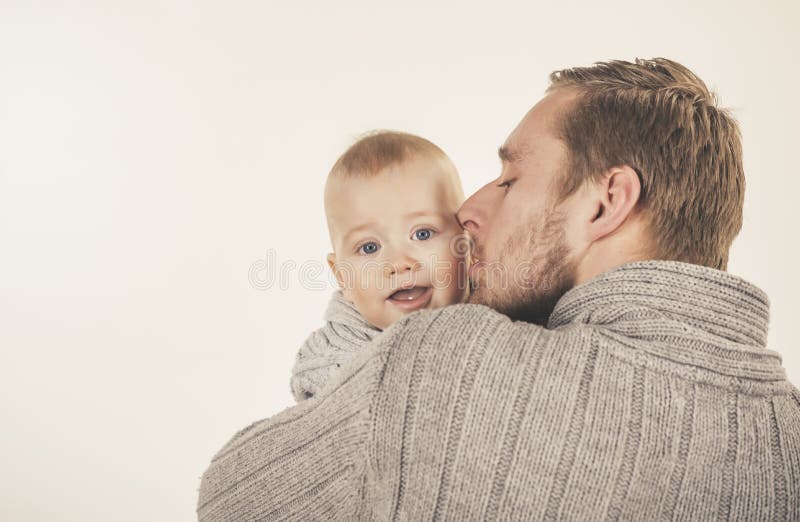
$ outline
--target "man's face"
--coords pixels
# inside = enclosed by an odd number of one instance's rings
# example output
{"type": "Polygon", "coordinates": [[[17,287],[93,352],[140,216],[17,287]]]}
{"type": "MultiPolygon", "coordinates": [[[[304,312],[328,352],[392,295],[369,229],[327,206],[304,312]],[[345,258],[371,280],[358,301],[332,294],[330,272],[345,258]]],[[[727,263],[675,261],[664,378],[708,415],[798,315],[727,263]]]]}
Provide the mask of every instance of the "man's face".
{"type": "Polygon", "coordinates": [[[558,299],[575,284],[577,262],[573,253],[575,226],[570,221],[570,198],[559,204],[555,204],[555,194],[567,164],[567,151],[563,142],[556,137],[554,130],[560,112],[574,95],[568,91],[556,91],[543,99],[525,116],[500,149],[502,168],[500,176],[480,189],[464,203],[458,213],[458,219],[474,240],[473,262],[469,274],[474,289],[468,301],[487,305],[515,319],[545,325],[558,299]]]}

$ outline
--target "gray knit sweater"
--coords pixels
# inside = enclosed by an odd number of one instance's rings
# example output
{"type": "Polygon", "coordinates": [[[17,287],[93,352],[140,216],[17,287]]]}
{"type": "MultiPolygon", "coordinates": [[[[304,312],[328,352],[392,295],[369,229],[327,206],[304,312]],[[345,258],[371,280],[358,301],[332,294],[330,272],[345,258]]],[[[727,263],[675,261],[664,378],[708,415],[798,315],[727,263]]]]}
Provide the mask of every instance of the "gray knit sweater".
{"type": "Polygon", "coordinates": [[[299,350],[292,371],[290,386],[293,396],[297,402],[311,398],[321,390],[335,372],[382,331],[368,322],[358,311],[353,304],[347,301],[339,289],[333,293],[324,315],[325,325],[310,334],[299,350]]]}
{"type": "Polygon", "coordinates": [[[463,304],[412,313],[380,334],[337,373],[323,392],[271,418],[258,421],[238,432],[214,457],[201,482],[197,512],[202,521],[293,520],[651,520],[800,520],[800,392],[786,380],[779,353],[766,349],[769,299],[760,289],[729,273],[679,262],[647,261],[624,264],[568,291],[558,302],[546,328],[512,320],[484,306],[463,304]]]}

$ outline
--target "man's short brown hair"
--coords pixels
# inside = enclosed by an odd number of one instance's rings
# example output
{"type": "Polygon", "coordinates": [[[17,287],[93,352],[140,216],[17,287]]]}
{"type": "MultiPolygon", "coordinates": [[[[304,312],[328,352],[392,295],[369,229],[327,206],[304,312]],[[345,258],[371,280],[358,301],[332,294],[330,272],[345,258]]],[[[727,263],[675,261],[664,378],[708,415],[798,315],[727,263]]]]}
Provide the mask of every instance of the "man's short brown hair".
{"type": "Polygon", "coordinates": [[[729,249],[742,224],[742,210],[745,186],[740,131],[730,112],[717,106],[716,97],[696,75],[679,63],[661,58],[647,60],[598,62],[592,66],[555,71],[551,74],[549,91],[564,88],[576,88],[580,94],[559,119],[556,132],[567,145],[569,158],[565,178],[557,200],[563,200],[589,179],[598,179],[612,167],[626,165],[637,171],[642,186],[638,206],[648,217],[651,235],[650,255],[656,258],[682,261],[726,270],[729,249]]]}

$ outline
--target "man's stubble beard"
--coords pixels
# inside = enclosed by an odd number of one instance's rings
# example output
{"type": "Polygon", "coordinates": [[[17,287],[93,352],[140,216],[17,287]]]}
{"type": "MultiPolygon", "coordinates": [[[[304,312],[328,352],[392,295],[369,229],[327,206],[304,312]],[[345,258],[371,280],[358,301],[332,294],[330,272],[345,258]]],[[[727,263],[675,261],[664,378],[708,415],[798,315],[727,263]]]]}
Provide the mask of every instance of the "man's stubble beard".
{"type": "MultiPolygon", "coordinates": [[[[517,226],[509,236],[500,253],[497,263],[507,274],[503,281],[483,282],[485,286],[479,287],[470,295],[469,302],[487,305],[515,320],[546,326],[550,315],[561,296],[574,286],[577,263],[570,254],[566,239],[565,215],[550,208],[530,222],[517,226]],[[529,270],[522,270],[523,266],[527,266],[529,270]]],[[[492,272],[487,270],[487,279],[492,272]]]]}

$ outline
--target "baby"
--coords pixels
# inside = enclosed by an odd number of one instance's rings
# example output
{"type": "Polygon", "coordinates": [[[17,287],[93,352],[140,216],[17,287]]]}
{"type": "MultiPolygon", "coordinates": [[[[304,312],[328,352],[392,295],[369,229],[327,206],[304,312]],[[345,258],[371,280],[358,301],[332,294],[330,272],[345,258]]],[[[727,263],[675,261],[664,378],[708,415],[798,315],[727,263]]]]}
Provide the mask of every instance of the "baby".
{"type": "Polygon", "coordinates": [[[333,372],[384,329],[407,314],[423,308],[436,308],[465,301],[469,290],[466,274],[469,248],[455,214],[465,198],[455,166],[441,149],[426,139],[406,133],[382,131],[368,134],[356,142],[338,159],[328,176],[324,196],[325,211],[333,252],[328,254],[327,260],[339,286],[328,306],[325,316],[326,325],[310,335],[298,352],[291,382],[292,392],[297,402],[312,397],[324,387],[333,372]]]}

